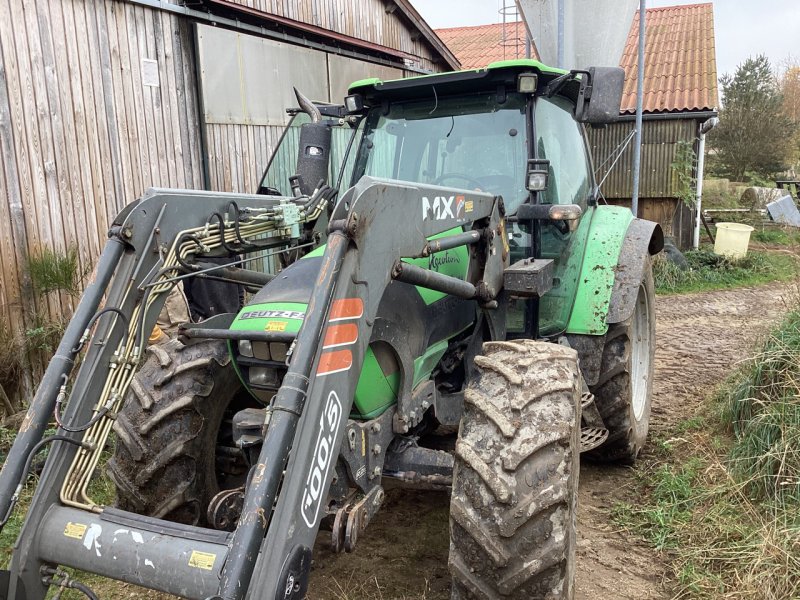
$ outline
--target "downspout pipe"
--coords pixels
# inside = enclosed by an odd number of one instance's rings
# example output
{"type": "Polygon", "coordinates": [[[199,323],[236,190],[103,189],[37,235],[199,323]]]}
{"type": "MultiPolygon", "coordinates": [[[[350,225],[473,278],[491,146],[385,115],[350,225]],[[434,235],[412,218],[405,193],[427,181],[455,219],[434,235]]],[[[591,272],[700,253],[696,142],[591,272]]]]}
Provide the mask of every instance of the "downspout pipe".
{"type": "Polygon", "coordinates": [[[638,217],[638,206],[640,182],[641,160],[642,132],[642,128],[644,73],[645,28],[646,24],[646,0],[640,0],[639,15],[639,26],[637,80],[636,123],[636,130],[634,151],[633,172],[633,186],[631,202],[631,210],[634,217],[638,217]]]}
{"type": "Polygon", "coordinates": [[[693,248],[698,250],[700,237],[700,228],[702,217],[702,199],[704,172],[705,154],[705,142],[706,134],[719,124],[719,119],[714,117],[707,120],[700,125],[698,137],[699,138],[696,186],[696,208],[695,223],[693,239],[693,248]]]}

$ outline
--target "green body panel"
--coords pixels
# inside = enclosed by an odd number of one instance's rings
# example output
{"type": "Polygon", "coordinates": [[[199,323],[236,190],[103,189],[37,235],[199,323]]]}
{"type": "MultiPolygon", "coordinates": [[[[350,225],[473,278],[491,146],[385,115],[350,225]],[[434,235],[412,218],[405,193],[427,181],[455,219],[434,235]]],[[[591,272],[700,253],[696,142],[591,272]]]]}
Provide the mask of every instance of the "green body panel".
{"type": "Polygon", "coordinates": [[[414,362],[414,372],[413,387],[425,380],[429,378],[433,370],[439,362],[446,351],[448,346],[448,340],[442,340],[431,345],[422,356],[417,358],[414,362]]]}
{"type": "MultiPolygon", "coordinates": [[[[460,71],[456,71],[452,73],[454,79],[459,74],[471,71],[476,72],[497,70],[507,68],[526,68],[535,70],[542,74],[557,75],[566,74],[568,71],[548,66],[534,59],[516,59],[514,60],[508,60],[492,62],[484,68],[460,71]]],[[[398,80],[390,80],[384,81],[378,78],[368,78],[352,82],[348,89],[348,93],[353,93],[385,83],[398,80]]],[[[443,73],[434,73],[432,74],[403,79],[403,81],[418,81],[423,84],[426,78],[437,77],[441,77],[443,73]]]]}
{"type": "MultiPolygon", "coordinates": [[[[396,401],[400,382],[398,372],[387,374],[383,372],[371,348],[366,354],[357,385],[354,403],[354,418],[372,418],[379,415],[396,401]]],[[[249,305],[242,309],[232,324],[231,329],[241,331],[280,331],[294,333],[300,330],[307,307],[306,303],[266,302],[261,304],[249,305]]],[[[409,263],[462,279],[466,279],[469,263],[469,252],[466,246],[435,253],[426,258],[403,259],[409,263]]],[[[428,378],[447,349],[448,343],[447,339],[435,343],[414,361],[414,385],[428,378]]],[[[445,297],[444,293],[417,287],[418,292],[427,306],[445,297]]],[[[303,258],[319,257],[324,253],[324,246],[320,246],[303,258]]],[[[463,232],[460,226],[432,238],[440,238],[463,232]]],[[[247,388],[247,383],[237,365],[237,374],[247,388]]]]}
{"type": "MultiPolygon", "coordinates": [[[[395,402],[399,383],[399,373],[394,373],[387,376],[381,370],[372,349],[368,349],[357,387],[354,403],[355,411],[364,418],[369,418],[380,413],[395,402]]],[[[302,318],[293,318],[286,316],[257,316],[261,313],[270,313],[290,315],[294,313],[306,313],[307,303],[267,302],[261,304],[249,305],[242,309],[232,324],[230,329],[240,331],[283,331],[293,333],[298,332],[303,322],[302,318]]],[[[237,364],[236,370],[241,382],[250,390],[237,364]]]]}
{"type": "Polygon", "coordinates": [[[604,335],[608,328],[606,321],[615,279],[616,268],[618,263],[622,245],[633,216],[628,208],[614,206],[598,206],[593,209],[593,213],[582,254],[582,264],[574,301],[566,330],[567,333],[594,335],[604,335]]]}
{"type": "MultiPolygon", "coordinates": [[[[419,267],[427,269],[464,280],[467,276],[469,264],[469,252],[466,246],[461,246],[456,248],[432,254],[431,257],[403,259],[403,261],[419,267]]],[[[445,297],[444,293],[416,286],[416,289],[427,306],[445,297]]],[[[458,227],[431,237],[430,240],[442,238],[462,232],[462,228],[458,227]]]]}
{"type": "Polygon", "coordinates": [[[596,211],[596,207],[588,207],[575,231],[561,233],[555,225],[541,224],[541,238],[542,258],[554,260],[554,272],[553,287],[539,301],[540,333],[548,336],[560,334],[566,330],[575,300],[585,255],[586,241],[592,226],[596,211]]]}

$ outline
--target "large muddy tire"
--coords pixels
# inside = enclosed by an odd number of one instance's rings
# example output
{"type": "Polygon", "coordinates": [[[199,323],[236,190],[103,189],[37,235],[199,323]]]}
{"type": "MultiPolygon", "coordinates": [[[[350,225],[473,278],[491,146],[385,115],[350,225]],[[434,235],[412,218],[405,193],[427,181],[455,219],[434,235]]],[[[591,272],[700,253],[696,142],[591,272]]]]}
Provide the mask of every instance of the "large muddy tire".
{"type": "Polygon", "coordinates": [[[115,424],[116,442],[115,452],[108,464],[107,470],[116,487],[118,507],[135,513],[193,525],[204,524],[206,509],[211,499],[219,490],[216,472],[216,451],[219,433],[226,409],[240,388],[224,341],[207,341],[187,346],[174,339],[164,344],[148,347],[149,358],[135,375],[115,424]]]}
{"type": "Polygon", "coordinates": [[[474,359],[479,375],[471,382],[465,394],[465,408],[457,444],[450,512],[450,540],[449,565],[453,578],[452,598],[511,599],[570,599],[573,595],[579,453],[580,387],[576,351],[550,343],[520,340],[511,342],[485,342],[483,355],[474,359]]]}
{"type": "Polygon", "coordinates": [[[605,339],[598,382],[591,388],[598,409],[609,432],[609,436],[603,445],[590,453],[592,457],[603,461],[630,464],[634,462],[646,442],[651,408],[654,367],[655,343],[655,309],[654,286],[651,263],[648,256],[644,276],[639,288],[633,316],[623,322],[610,325],[605,339]]]}

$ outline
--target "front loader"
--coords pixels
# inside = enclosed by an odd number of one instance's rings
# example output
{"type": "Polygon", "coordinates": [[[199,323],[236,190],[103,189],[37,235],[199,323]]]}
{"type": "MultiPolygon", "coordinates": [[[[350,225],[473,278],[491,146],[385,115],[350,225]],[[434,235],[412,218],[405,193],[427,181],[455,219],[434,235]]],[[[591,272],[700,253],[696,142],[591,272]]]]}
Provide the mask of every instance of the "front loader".
{"type": "Polygon", "coordinates": [[[451,493],[449,564],[454,598],[572,598],[579,453],[588,452],[600,460],[633,462],[645,441],[650,407],[654,342],[653,289],[650,259],[663,245],[660,227],[604,203],[595,182],[582,124],[610,123],[618,113],[623,79],[620,68],[565,72],[524,60],[495,63],[484,69],[390,81],[368,80],[354,83],[343,105],[316,105],[298,93],[299,106],[254,195],[152,189],[115,218],[96,271],[50,364],[0,474],[0,514],[4,525],[20,499],[34,456],[46,445],[50,449],[8,568],[0,574],[0,599],[42,600],[51,586],[69,587],[96,598],[73,568],[192,599],[304,598],[315,544],[322,528],[336,551],[351,551],[383,501],[385,482],[451,493]],[[148,346],[148,338],[166,296],[179,282],[191,279],[236,283],[252,293],[242,310],[183,325],[176,339],[148,346]],[[94,484],[107,475],[117,489],[115,505],[95,501],[94,484]],[[57,432],[44,436],[53,419],[57,432]]]}

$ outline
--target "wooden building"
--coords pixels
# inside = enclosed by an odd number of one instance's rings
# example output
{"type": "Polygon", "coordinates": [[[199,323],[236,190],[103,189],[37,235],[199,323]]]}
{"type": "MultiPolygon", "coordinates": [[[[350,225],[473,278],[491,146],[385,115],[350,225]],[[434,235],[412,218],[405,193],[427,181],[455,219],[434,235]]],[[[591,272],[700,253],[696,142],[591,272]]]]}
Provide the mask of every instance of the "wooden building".
{"type": "MultiPolygon", "coordinates": [[[[392,78],[457,68],[459,64],[407,0],[201,0],[190,2],[155,0],[0,0],[0,318],[20,335],[31,321],[28,309],[43,300],[33,298],[26,268],[28,257],[47,247],[62,252],[77,245],[81,270],[90,271],[105,238],[108,225],[121,208],[152,186],[252,192],[286,121],[284,108],[297,102],[290,96],[293,84],[316,100],[340,100],[349,81],[375,75],[392,78]]],[[[47,312],[55,318],[75,300],[68,297],[47,299],[47,312]]]]}
{"type": "MultiPolygon", "coordinates": [[[[0,333],[7,331],[17,340],[30,340],[33,331],[69,316],[78,299],[64,293],[34,294],[29,275],[29,258],[49,249],[61,253],[77,247],[80,274],[91,272],[113,216],[151,186],[253,192],[287,121],[285,108],[297,104],[291,93],[293,84],[315,100],[340,101],[349,82],[369,76],[392,78],[458,68],[457,61],[407,0],[5,0],[0,0],[0,333]]],[[[5,391],[18,398],[31,392],[30,369],[21,389],[5,391]]],[[[46,356],[33,354],[34,374],[46,356]]]]}
{"type": "MultiPolygon", "coordinates": [[[[701,126],[709,119],[717,116],[718,96],[713,13],[713,4],[706,3],[646,9],[645,77],[639,202],[639,216],[661,223],[667,235],[673,236],[677,245],[682,249],[691,248],[696,216],[693,208],[681,200],[681,181],[673,165],[680,160],[680,145],[691,147],[697,156],[701,126]]],[[[608,170],[619,148],[635,128],[637,62],[639,20],[636,12],[620,63],[627,73],[621,109],[621,121],[604,129],[589,129],[589,137],[599,180],[605,178],[602,191],[608,202],[629,206],[632,193],[633,143],[628,144],[613,169],[608,170]]]]}
{"type": "MultiPolygon", "coordinates": [[[[695,217],[690,207],[679,199],[681,182],[672,166],[679,157],[681,145],[688,145],[697,152],[701,125],[717,114],[718,98],[712,3],[652,8],[646,10],[645,84],[639,216],[661,223],[668,235],[675,237],[678,246],[685,249],[691,246],[695,217]]],[[[626,71],[625,91],[622,102],[620,122],[605,128],[588,130],[598,181],[603,181],[601,190],[608,202],[629,206],[632,192],[633,138],[636,97],[638,34],[638,12],[634,17],[620,64],[626,71]]],[[[496,60],[524,57],[525,45],[520,39],[521,22],[436,30],[439,37],[448,45],[465,68],[480,68],[496,60]]]]}

